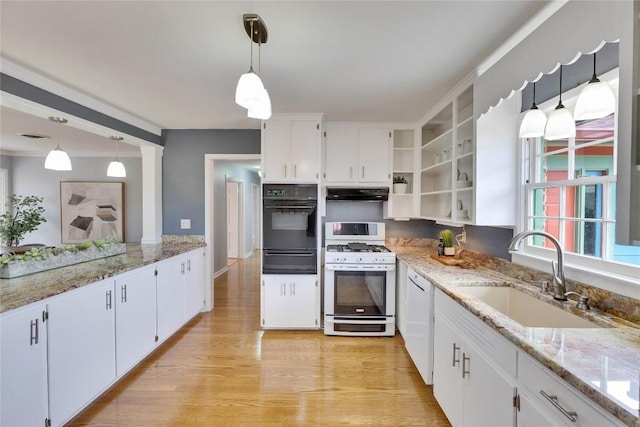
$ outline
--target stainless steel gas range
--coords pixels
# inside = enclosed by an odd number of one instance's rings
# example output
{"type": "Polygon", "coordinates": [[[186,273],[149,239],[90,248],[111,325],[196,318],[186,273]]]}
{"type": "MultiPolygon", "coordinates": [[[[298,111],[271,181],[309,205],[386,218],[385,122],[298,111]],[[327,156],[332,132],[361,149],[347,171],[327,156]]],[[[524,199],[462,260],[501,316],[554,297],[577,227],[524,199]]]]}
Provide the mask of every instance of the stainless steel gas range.
{"type": "Polygon", "coordinates": [[[326,335],[371,336],[393,336],[395,332],[395,269],[396,255],[384,246],[385,234],[385,224],[376,222],[327,222],[325,226],[324,330],[326,335]]]}

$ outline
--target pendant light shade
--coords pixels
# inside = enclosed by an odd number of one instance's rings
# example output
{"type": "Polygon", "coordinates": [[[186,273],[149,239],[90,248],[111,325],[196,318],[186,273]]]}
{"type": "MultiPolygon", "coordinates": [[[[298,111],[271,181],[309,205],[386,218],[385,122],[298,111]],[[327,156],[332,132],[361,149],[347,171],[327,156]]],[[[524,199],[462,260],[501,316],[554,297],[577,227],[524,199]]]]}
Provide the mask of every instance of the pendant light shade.
{"type": "Polygon", "coordinates": [[[596,75],[596,55],[594,52],[593,59],[594,63],[593,68],[593,75],[587,86],[583,88],[577,99],[575,110],[575,116],[576,120],[587,120],[601,118],[609,115],[615,112],[616,103],[614,95],[608,84],[599,80],[596,75]]]}
{"type": "Polygon", "coordinates": [[[550,116],[546,124],[544,135],[545,140],[556,140],[568,138],[572,138],[576,136],[576,131],[575,122],[570,112],[562,103],[562,65],[560,65],[560,81],[559,102],[555,109],[550,116]]]}
{"type": "MultiPolygon", "coordinates": [[[[270,97],[264,86],[262,81],[258,74],[254,73],[252,60],[253,58],[252,52],[253,42],[258,43],[259,47],[259,56],[261,44],[267,42],[267,34],[266,25],[258,15],[254,14],[243,14],[244,27],[250,39],[250,47],[251,63],[249,71],[241,76],[236,87],[235,102],[248,110],[248,117],[262,119],[266,120],[271,117],[271,102],[270,97]]],[[[258,67],[260,72],[260,58],[258,67]]]]}
{"type": "Polygon", "coordinates": [[[261,92],[265,90],[262,82],[259,76],[254,72],[252,67],[250,67],[249,71],[241,75],[236,88],[235,101],[238,105],[248,109],[251,108],[261,95],[261,92]]]}
{"type": "Polygon", "coordinates": [[[531,107],[527,112],[521,124],[519,132],[520,138],[530,138],[543,136],[544,134],[547,118],[544,112],[537,107],[535,100],[535,89],[536,85],[534,81],[533,86],[533,102],[531,107]]]}
{"type": "Polygon", "coordinates": [[[72,169],[70,158],[67,153],[60,148],[59,139],[59,125],[61,124],[67,123],[66,119],[58,117],[49,117],[50,121],[56,122],[56,147],[49,152],[45,160],[45,169],[60,171],[71,171],[72,169]]]}
{"type": "Polygon", "coordinates": [[[117,136],[111,136],[110,139],[115,141],[116,145],[116,152],[115,159],[112,161],[110,163],[107,170],[107,176],[112,177],[126,177],[126,170],[122,162],[118,158],[118,142],[123,140],[123,137],[117,136]]]}

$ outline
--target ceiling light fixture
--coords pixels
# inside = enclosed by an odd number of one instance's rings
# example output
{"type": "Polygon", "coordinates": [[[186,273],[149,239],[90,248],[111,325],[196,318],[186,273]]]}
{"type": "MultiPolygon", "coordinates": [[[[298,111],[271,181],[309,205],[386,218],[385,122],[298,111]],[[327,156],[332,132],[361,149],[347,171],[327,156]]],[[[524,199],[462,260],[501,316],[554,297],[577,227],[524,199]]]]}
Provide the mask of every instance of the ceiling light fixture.
{"type": "Polygon", "coordinates": [[[112,161],[110,163],[107,170],[107,176],[112,177],[126,177],[126,171],[124,166],[122,162],[118,158],[118,142],[123,140],[123,137],[119,136],[110,136],[110,139],[115,141],[116,143],[115,159],[112,161]]]}
{"type": "Polygon", "coordinates": [[[527,112],[521,124],[519,132],[520,138],[530,138],[543,136],[544,134],[547,118],[544,112],[538,108],[535,101],[536,97],[535,93],[536,84],[534,81],[533,86],[533,102],[531,107],[527,112]]]}
{"type": "Polygon", "coordinates": [[[582,90],[578,97],[575,108],[575,120],[587,120],[601,118],[614,113],[616,105],[615,97],[611,89],[606,82],[601,82],[596,75],[596,53],[593,54],[593,74],[592,78],[582,90]]]}
{"type": "Polygon", "coordinates": [[[68,123],[67,119],[51,116],[49,120],[57,123],[56,128],[56,145],[55,149],[49,152],[46,158],[44,167],[47,169],[59,171],[68,171],[72,170],[70,159],[67,153],[60,148],[59,141],[59,125],[68,123]]]}
{"type": "MultiPolygon", "coordinates": [[[[272,116],[271,102],[270,97],[266,89],[263,86],[262,90],[259,90],[253,105],[248,109],[248,117],[258,119],[267,120],[272,116]]],[[[261,75],[261,41],[260,37],[258,42],[259,48],[259,54],[258,71],[261,75]]]]}
{"type": "Polygon", "coordinates": [[[254,72],[252,60],[253,59],[252,52],[253,42],[258,43],[259,47],[267,41],[267,30],[264,21],[256,14],[243,14],[244,28],[250,40],[250,67],[249,71],[241,76],[236,87],[235,102],[239,105],[249,110],[248,115],[253,118],[262,118],[266,116],[270,117],[271,113],[271,105],[270,98],[259,76],[254,72]]]}
{"type": "Polygon", "coordinates": [[[576,131],[575,122],[571,113],[562,103],[562,63],[560,66],[560,81],[559,102],[555,109],[550,115],[545,127],[544,138],[547,140],[558,140],[568,138],[572,138],[576,136],[576,131]]]}

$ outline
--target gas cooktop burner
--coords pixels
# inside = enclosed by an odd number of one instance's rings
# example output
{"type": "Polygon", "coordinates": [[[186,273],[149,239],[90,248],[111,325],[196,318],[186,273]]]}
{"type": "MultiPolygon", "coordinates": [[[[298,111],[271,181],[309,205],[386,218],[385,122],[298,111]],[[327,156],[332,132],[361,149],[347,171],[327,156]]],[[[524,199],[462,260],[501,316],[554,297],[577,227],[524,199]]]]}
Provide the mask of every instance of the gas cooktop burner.
{"type": "Polygon", "coordinates": [[[371,245],[364,243],[352,242],[344,245],[340,244],[329,245],[325,248],[329,252],[365,252],[388,253],[392,252],[384,246],[380,245],[371,245]]]}

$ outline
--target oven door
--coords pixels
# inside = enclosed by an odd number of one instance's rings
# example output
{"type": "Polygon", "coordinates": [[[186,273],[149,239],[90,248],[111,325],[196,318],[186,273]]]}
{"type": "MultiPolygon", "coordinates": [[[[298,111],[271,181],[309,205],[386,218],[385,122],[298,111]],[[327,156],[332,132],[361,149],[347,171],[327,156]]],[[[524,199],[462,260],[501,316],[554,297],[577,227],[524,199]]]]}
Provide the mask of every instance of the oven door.
{"type": "Polygon", "coordinates": [[[331,283],[326,284],[327,301],[330,311],[327,313],[337,316],[384,316],[388,314],[387,283],[387,271],[347,270],[333,270],[331,275],[331,283]]]}
{"type": "Polygon", "coordinates": [[[263,248],[268,249],[280,250],[285,249],[317,249],[317,242],[316,224],[317,214],[317,201],[264,200],[263,205],[263,248]]]}
{"type": "Polygon", "coordinates": [[[317,252],[315,249],[311,250],[293,250],[263,249],[263,274],[317,274],[317,252]]]}

